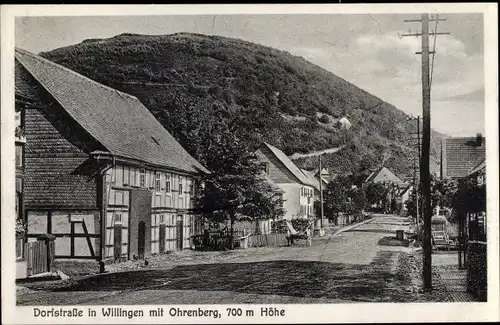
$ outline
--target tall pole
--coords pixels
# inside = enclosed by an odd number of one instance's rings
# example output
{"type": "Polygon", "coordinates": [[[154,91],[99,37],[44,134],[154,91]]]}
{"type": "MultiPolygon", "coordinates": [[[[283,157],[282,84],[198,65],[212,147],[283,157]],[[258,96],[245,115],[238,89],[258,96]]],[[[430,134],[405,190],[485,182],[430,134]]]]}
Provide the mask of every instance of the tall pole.
{"type": "MultiPolygon", "coordinates": [[[[430,159],[430,127],[431,123],[430,114],[430,92],[429,41],[429,34],[435,36],[448,34],[450,33],[437,32],[437,23],[447,19],[440,19],[437,15],[431,20],[436,22],[436,28],[433,33],[429,33],[429,15],[425,13],[421,15],[421,20],[405,20],[405,22],[421,22],[421,33],[409,33],[401,36],[422,36],[422,51],[415,54],[422,54],[422,106],[423,110],[422,125],[422,152],[420,166],[420,182],[423,192],[422,201],[424,226],[423,239],[423,282],[424,290],[430,290],[432,287],[432,260],[431,223],[432,211],[430,191],[430,171],[429,167],[430,159]]],[[[434,48],[431,53],[435,56],[435,41],[434,48]]]]}
{"type": "Polygon", "coordinates": [[[321,222],[321,229],[323,229],[323,228],[324,220],[323,222],[324,216],[323,198],[322,181],[322,159],[320,154],[319,157],[319,181],[320,199],[320,204],[321,222]]]}
{"type": "Polygon", "coordinates": [[[443,180],[443,139],[441,139],[440,154],[440,179],[443,180]]]}
{"type": "Polygon", "coordinates": [[[423,115],[422,150],[422,157],[420,174],[423,188],[423,209],[424,227],[423,250],[424,254],[423,259],[423,285],[425,290],[432,289],[432,254],[431,231],[431,211],[430,188],[430,171],[429,167],[430,151],[430,124],[431,120],[430,111],[430,92],[429,59],[429,18],[428,14],[422,14],[421,20],[422,32],[422,99],[423,115]]]}

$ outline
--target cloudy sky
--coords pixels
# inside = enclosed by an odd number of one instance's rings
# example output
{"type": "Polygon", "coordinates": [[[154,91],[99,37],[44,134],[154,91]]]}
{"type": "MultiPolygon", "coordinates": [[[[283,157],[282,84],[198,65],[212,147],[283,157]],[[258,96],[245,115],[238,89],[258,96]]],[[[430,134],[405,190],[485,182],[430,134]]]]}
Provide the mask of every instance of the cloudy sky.
{"type": "MultiPolygon", "coordinates": [[[[414,116],[421,114],[421,75],[420,56],[414,53],[420,50],[421,38],[398,36],[403,33],[420,31],[419,23],[404,23],[403,19],[418,19],[419,15],[393,15],[383,14],[361,15],[318,14],[314,15],[287,15],[149,16],[77,17],[29,17],[16,19],[16,46],[36,53],[78,43],[89,38],[108,38],[122,33],[169,34],[177,32],[192,32],[233,37],[281,49],[302,57],[338,75],[414,116]]],[[[453,136],[463,136],[474,135],[478,132],[484,133],[484,83],[483,14],[441,14],[447,21],[438,22],[437,32],[449,32],[451,35],[439,35],[436,41],[436,54],[433,70],[431,100],[432,114],[432,128],[453,136]]],[[[430,38],[430,46],[434,46],[434,39],[430,38]]],[[[433,22],[431,30],[436,28],[433,22]]]]}

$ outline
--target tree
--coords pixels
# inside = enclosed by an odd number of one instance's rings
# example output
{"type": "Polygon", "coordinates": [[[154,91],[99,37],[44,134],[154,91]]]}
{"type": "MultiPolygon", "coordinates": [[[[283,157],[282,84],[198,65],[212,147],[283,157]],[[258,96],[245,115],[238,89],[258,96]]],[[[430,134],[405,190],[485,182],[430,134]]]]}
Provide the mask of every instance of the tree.
{"type": "Polygon", "coordinates": [[[369,183],[368,183],[365,189],[366,199],[368,204],[371,205],[378,203],[385,198],[386,193],[386,189],[384,185],[381,183],[375,182],[371,182],[369,183]]]}
{"type": "Polygon", "coordinates": [[[367,205],[367,200],[366,196],[365,191],[360,188],[356,188],[351,191],[351,193],[352,201],[354,205],[356,212],[358,212],[364,210],[367,205]]]}
{"type": "Polygon", "coordinates": [[[196,202],[196,211],[215,222],[230,221],[231,233],[230,248],[232,249],[234,230],[234,224],[238,216],[244,216],[253,220],[269,217],[277,217],[283,214],[282,201],[280,197],[262,175],[256,156],[251,152],[248,146],[237,137],[230,122],[226,122],[225,111],[229,108],[223,103],[204,103],[203,105],[182,107],[179,102],[173,101],[170,108],[160,111],[159,120],[167,124],[172,133],[186,149],[194,157],[211,172],[201,178],[204,186],[200,186],[196,202]]]}
{"type": "Polygon", "coordinates": [[[339,212],[347,212],[349,206],[348,201],[350,188],[352,184],[349,176],[339,175],[329,182],[324,192],[325,209],[328,216],[337,216],[339,212]]]}
{"type": "MultiPolygon", "coordinates": [[[[432,175],[431,176],[431,205],[432,209],[439,205],[440,207],[453,208],[455,209],[455,206],[457,197],[458,183],[455,181],[448,179],[440,179],[432,175]]],[[[412,196],[405,203],[409,214],[416,217],[416,192],[414,191],[412,196]]],[[[420,186],[419,193],[419,197],[422,198],[423,196],[423,191],[420,186]]]]}
{"type": "Polygon", "coordinates": [[[431,179],[431,200],[432,208],[435,208],[436,206],[447,207],[451,208],[453,204],[454,198],[458,188],[456,182],[448,179],[439,179],[433,176],[431,179]]]}

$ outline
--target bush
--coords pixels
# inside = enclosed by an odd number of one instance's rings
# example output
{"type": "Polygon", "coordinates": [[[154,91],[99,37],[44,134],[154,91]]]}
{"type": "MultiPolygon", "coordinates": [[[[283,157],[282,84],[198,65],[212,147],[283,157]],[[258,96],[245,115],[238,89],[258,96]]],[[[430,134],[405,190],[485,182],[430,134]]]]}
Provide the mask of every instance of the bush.
{"type": "Polygon", "coordinates": [[[326,124],[330,123],[330,118],[326,115],[325,114],[323,115],[319,118],[319,122],[324,123],[322,124],[326,124]]]}

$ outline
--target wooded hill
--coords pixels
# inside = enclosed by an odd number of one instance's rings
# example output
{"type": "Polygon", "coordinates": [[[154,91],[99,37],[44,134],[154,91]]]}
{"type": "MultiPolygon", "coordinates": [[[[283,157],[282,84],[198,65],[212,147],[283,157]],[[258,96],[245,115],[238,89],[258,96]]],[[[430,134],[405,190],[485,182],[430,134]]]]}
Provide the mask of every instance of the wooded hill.
{"type": "MultiPolygon", "coordinates": [[[[101,83],[137,96],[171,133],[176,136],[176,123],[167,119],[175,116],[175,111],[187,107],[215,106],[224,109],[223,118],[232,125],[240,138],[255,148],[265,141],[283,150],[287,154],[304,153],[344,146],[344,150],[324,156],[324,165],[336,173],[377,167],[384,164],[402,177],[407,176],[412,167],[410,157],[412,149],[408,146],[411,126],[405,113],[332,73],[301,58],[279,50],[236,39],[198,34],[178,33],[160,36],[124,34],[107,39],[90,39],[79,44],[42,53],[42,56],[65,66],[101,83]],[[348,130],[343,130],[337,122],[345,115],[353,126],[348,130]]],[[[436,172],[438,166],[441,134],[433,132],[431,168],[436,172]]],[[[296,162],[303,167],[316,167],[317,157],[302,158],[296,162]]],[[[179,139],[184,146],[191,139],[179,139]]]]}

